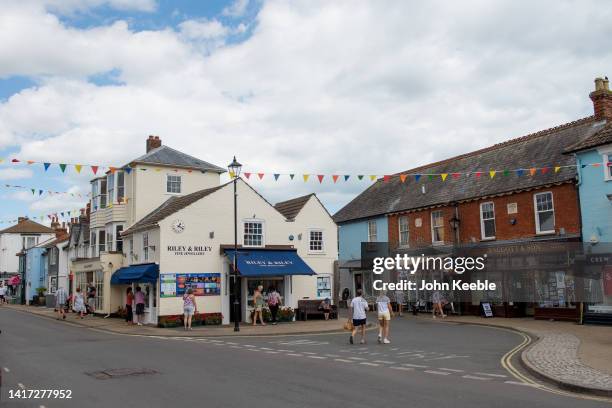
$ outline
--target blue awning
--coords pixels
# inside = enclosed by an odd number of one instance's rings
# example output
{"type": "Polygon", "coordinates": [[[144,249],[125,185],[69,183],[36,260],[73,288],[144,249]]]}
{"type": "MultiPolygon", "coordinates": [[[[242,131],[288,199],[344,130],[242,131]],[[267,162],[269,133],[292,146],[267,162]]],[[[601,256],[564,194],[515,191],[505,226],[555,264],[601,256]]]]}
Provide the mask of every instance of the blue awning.
{"type": "Polygon", "coordinates": [[[127,267],[123,267],[117,270],[111,277],[111,284],[127,284],[137,282],[148,282],[152,283],[156,282],[159,276],[159,265],[154,263],[132,265],[127,267]]]}
{"type": "MultiPolygon", "coordinates": [[[[254,249],[239,249],[238,252],[237,264],[239,275],[247,277],[271,276],[288,275],[317,275],[298,255],[296,250],[276,250],[254,249]]],[[[233,263],[234,249],[226,249],[225,253],[229,260],[233,263]]]]}

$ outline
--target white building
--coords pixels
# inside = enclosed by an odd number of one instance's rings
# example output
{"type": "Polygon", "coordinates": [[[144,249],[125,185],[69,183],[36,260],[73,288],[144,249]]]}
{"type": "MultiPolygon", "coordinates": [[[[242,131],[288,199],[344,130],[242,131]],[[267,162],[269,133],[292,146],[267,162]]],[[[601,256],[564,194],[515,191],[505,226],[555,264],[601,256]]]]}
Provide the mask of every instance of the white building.
{"type": "MultiPolygon", "coordinates": [[[[231,281],[230,274],[234,244],[233,182],[199,191],[181,197],[172,197],[138,221],[123,233],[126,266],[113,275],[111,307],[116,308],[125,304],[125,290],[128,285],[140,285],[147,295],[146,318],[147,323],[157,323],[160,316],[181,315],[183,310],[182,295],[188,286],[195,288],[199,310],[206,314],[221,314],[224,325],[230,322],[231,281]]],[[[237,181],[238,200],[238,269],[240,273],[240,287],[241,319],[249,321],[253,288],[262,283],[266,292],[270,286],[276,287],[284,299],[284,305],[296,308],[300,299],[322,299],[332,297],[334,264],[337,259],[337,228],[331,217],[314,194],[272,205],[241,178],[237,181]]]]}

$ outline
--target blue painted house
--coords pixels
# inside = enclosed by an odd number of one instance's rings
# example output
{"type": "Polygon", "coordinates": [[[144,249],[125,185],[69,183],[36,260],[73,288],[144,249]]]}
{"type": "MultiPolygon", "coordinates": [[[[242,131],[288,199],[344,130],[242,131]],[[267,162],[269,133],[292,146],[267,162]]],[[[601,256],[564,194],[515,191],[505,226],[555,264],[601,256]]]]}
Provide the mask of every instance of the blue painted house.
{"type": "Polygon", "coordinates": [[[47,280],[46,271],[46,248],[41,247],[33,247],[26,250],[25,259],[25,296],[26,304],[31,304],[33,296],[37,295],[36,289],[40,287],[44,287],[47,280]]]}
{"type": "Polygon", "coordinates": [[[608,256],[608,261],[601,265],[594,265],[588,267],[601,269],[602,277],[599,287],[593,288],[593,295],[601,301],[586,305],[584,317],[584,322],[603,323],[612,323],[612,256],[612,191],[612,93],[609,88],[608,78],[596,78],[595,83],[597,88],[590,95],[595,107],[595,119],[599,121],[601,126],[600,130],[588,138],[567,149],[566,153],[574,155],[576,159],[579,179],[578,183],[582,226],[582,240],[593,254],[601,254],[597,258],[602,259],[608,256]]]}

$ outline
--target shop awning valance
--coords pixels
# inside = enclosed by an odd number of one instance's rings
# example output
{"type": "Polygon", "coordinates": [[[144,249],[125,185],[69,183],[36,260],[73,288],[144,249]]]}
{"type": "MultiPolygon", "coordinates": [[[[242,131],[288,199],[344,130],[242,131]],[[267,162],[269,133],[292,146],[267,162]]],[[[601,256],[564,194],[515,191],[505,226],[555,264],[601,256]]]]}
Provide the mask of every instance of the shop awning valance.
{"type": "MultiPolygon", "coordinates": [[[[237,263],[239,274],[246,277],[274,276],[285,275],[317,275],[299,256],[295,250],[277,250],[255,249],[239,249],[237,263]]],[[[225,253],[231,263],[233,262],[234,250],[226,248],[225,253]]]]}
{"type": "Polygon", "coordinates": [[[111,284],[128,284],[136,282],[148,282],[152,283],[156,282],[159,277],[159,265],[154,263],[132,265],[127,267],[123,267],[117,270],[111,277],[111,284]]]}

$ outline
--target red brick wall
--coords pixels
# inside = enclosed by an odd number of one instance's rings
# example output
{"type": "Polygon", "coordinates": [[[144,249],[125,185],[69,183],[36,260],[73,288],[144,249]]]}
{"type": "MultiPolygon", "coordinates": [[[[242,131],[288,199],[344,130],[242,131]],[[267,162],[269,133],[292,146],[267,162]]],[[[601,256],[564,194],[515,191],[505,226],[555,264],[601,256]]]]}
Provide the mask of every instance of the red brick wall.
{"type": "MultiPolygon", "coordinates": [[[[505,196],[459,204],[458,210],[460,222],[460,242],[465,243],[481,241],[480,215],[480,204],[484,202],[493,202],[495,214],[496,240],[503,240],[536,237],[536,230],[534,208],[534,194],[546,191],[552,191],[555,214],[555,230],[558,234],[563,227],[566,234],[575,234],[580,232],[580,219],[576,185],[572,184],[563,185],[505,196]],[[507,207],[509,203],[517,203],[517,214],[507,214],[507,207]],[[515,225],[511,225],[511,219],[516,219],[515,225]]],[[[399,239],[398,216],[408,216],[410,228],[410,247],[415,248],[431,245],[431,211],[442,210],[444,215],[445,243],[452,244],[454,239],[454,234],[449,224],[449,220],[454,216],[454,207],[444,207],[430,210],[426,210],[405,214],[391,214],[388,219],[390,248],[398,248],[399,239]],[[422,227],[416,227],[415,222],[418,217],[422,222],[422,227]]]]}

